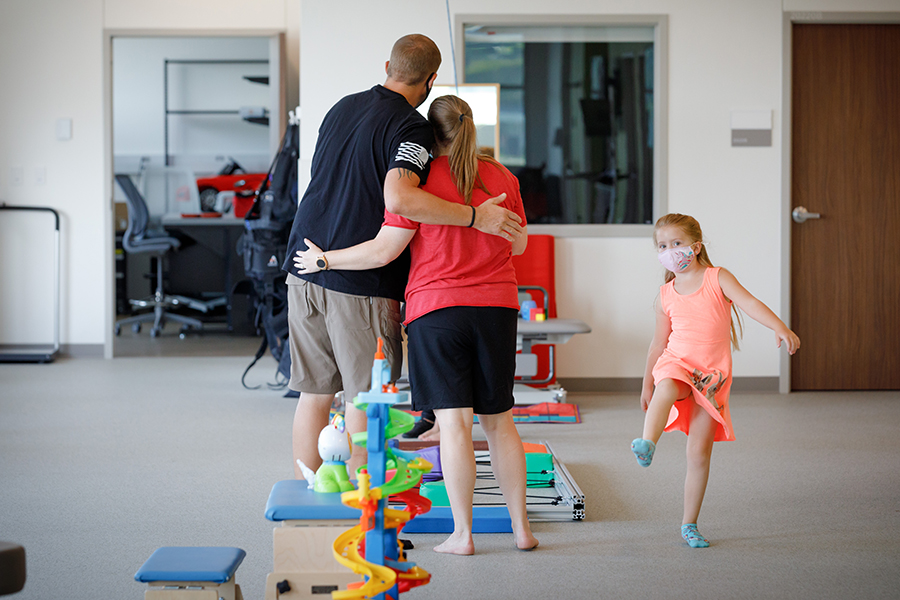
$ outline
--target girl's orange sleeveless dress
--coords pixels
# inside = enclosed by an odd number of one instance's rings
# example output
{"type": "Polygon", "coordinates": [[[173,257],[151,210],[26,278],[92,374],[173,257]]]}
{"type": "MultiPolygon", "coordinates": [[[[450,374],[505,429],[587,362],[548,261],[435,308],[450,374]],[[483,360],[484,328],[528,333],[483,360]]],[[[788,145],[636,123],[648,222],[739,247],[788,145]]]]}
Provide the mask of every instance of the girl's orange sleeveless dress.
{"type": "Polygon", "coordinates": [[[714,441],[731,441],[735,439],[730,415],[729,398],[732,380],[731,331],[731,301],[725,298],[718,281],[719,268],[707,268],[700,288],[692,294],[680,295],[674,290],[674,280],[660,287],[661,310],[670,318],[672,329],[667,345],[652,371],[655,385],[667,378],[686,382],[692,389],[692,397],[676,402],[671,410],[665,431],[680,430],[688,435],[692,412],[698,407],[707,411],[718,423],[714,441]]]}

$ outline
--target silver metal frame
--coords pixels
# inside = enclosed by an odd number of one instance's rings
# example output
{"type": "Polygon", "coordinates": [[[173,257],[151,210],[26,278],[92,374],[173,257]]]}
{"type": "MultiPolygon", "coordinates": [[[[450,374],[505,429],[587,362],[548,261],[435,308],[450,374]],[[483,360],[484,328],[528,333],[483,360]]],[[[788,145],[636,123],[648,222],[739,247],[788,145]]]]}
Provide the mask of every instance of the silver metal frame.
{"type": "MultiPolygon", "coordinates": [[[[553,487],[528,487],[526,491],[526,505],[529,522],[556,522],[574,520],[583,520],[585,516],[585,498],[583,492],[562,462],[554,452],[549,442],[543,440],[538,443],[544,446],[551,455],[554,467],[553,487]]],[[[489,451],[476,451],[476,469],[475,506],[505,505],[502,497],[497,489],[497,485],[489,466],[485,469],[485,460],[489,461],[489,451]],[[482,491],[481,496],[496,496],[497,501],[479,499],[479,490],[490,490],[490,493],[482,491]],[[491,486],[478,484],[490,480],[491,486]]]]}
{"type": "Polygon", "coordinates": [[[41,344],[9,345],[0,345],[0,362],[52,362],[59,353],[60,347],[60,279],[61,275],[60,242],[60,215],[54,208],[34,206],[12,206],[4,204],[0,205],[0,210],[50,212],[54,216],[55,222],[54,247],[54,338],[51,349],[48,350],[47,345],[41,344]]]}

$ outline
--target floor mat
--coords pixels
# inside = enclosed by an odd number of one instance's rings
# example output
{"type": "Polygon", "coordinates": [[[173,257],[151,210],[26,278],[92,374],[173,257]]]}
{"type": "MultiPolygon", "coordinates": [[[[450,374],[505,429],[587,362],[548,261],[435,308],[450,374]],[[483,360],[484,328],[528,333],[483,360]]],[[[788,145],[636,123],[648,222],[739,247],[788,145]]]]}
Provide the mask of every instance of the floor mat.
{"type": "Polygon", "coordinates": [[[514,423],[581,423],[580,413],[577,405],[569,403],[556,403],[547,402],[524,406],[516,406],[512,408],[514,423]]]}
{"type": "MultiPolygon", "coordinates": [[[[527,423],[581,423],[580,410],[576,404],[566,403],[545,402],[537,404],[521,406],[516,406],[512,408],[513,419],[516,424],[527,423]]],[[[420,411],[406,410],[418,419],[420,416],[420,411]]],[[[478,422],[477,414],[473,421],[478,422]]]]}

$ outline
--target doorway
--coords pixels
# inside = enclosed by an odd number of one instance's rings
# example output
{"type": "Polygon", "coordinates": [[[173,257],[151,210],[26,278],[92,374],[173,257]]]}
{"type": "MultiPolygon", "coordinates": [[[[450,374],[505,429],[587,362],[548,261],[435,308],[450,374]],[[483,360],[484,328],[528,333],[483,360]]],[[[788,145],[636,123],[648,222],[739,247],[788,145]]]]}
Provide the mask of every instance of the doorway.
{"type": "MultiPolygon", "coordinates": [[[[202,321],[203,335],[192,334],[196,327],[181,327],[170,319],[161,331],[149,323],[132,323],[114,327],[113,356],[170,355],[252,355],[258,343],[252,325],[249,297],[233,294],[234,286],[243,276],[243,266],[234,249],[243,227],[236,210],[245,206],[264,177],[278,148],[286,124],[284,34],[266,33],[254,36],[109,35],[111,111],[111,175],[128,178],[145,201],[155,231],[180,240],[177,250],[164,253],[164,288],[167,295],[200,301],[166,307],[174,313],[202,321]],[[219,212],[224,218],[211,218],[219,212]]],[[[135,308],[129,300],[151,299],[157,286],[156,253],[126,252],[121,243],[129,218],[123,184],[112,182],[116,247],[114,257],[115,297],[113,318],[118,322],[133,313],[145,313],[148,309],[135,308]]]]}
{"type": "Polygon", "coordinates": [[[790,360],[792,390],[900,390],[900,255],[896,241],[900,226],[900,24],[823,24],[793,23],[791,34],[791,209],[796,216],[791,226],[791,323],[804,345],[790,360]]]}

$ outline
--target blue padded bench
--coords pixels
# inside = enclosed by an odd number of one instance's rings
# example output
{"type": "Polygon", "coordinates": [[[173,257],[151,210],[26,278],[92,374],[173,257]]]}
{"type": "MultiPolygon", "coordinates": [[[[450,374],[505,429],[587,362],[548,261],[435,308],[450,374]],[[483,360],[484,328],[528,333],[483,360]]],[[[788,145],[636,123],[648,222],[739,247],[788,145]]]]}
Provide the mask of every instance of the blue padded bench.
{"type": "Polygon", "coordinates": [[[338,535],[358,524],[362,511],[341,504],[341,493],[317,493],[308,488],[308,482],[303,480],[283,480],[275,483],[270,493],[265,510],[265,518],[278,524],[273,530],[273,571],[267,576],[265,600],[276,600],[285,597],[278,589],[289,586],[293,598],[322,597],[327,598],[329,592],[347,588],[348,584],[359,581],[361,577],[336,561],[333,555],[333,544],[338,535]]]}
{"type": "MultiPolygon", "coordinates": [[[[359,519],[361,511],[342,504],[338,493],[330,494],[316,493],[308,488],[307,482],[302,480],[287,480],[278,482],[273,487],[267,503],[265,517],[272,521],[289,521],[298,520],[305,521],[359,519]]],[[[507,507],[502,506],[477,506],[473,508],[473,533],[512,533],[511,519],[507,507]]],[[[429,512],[418,516],[404,526],[403,533],[451,533],[453,529],[452,514],[449,507],[433,506],[429,512]]]]}
{"type": "Polygon", "coordinates": [[[265,513],[266,518],[271,521],[310,520],[359,520],[362,511],[347,506],[341,503],[341,493],[317,493],[308,488],[308,482],[304,480],[284,480],[274,484],[267,503],[265,513]]]}
{"type": "Polygon", "coordinates": [[[166,598],[183,597],[184,590],[190,589],[191,597],[197,600],[243,600],[240,588],[234,581],[235,572],[247,554],[243,549],[228,547],[163,547],[156,550],[135,574],[135,580],[149,584],[153,589],[145,591],[145,600],[166,600],[166,598]]]}
{"type": "MultiPolygon", "coordinates": [[[[511,519],[507,506],[473,506],[472,533],[512,533],[511,519]]],[[[452,533],[454,529],[452,513],[449,506],[432,506],[429,512],[417,516],[405,524],[402,533],[452,533]]]]}

